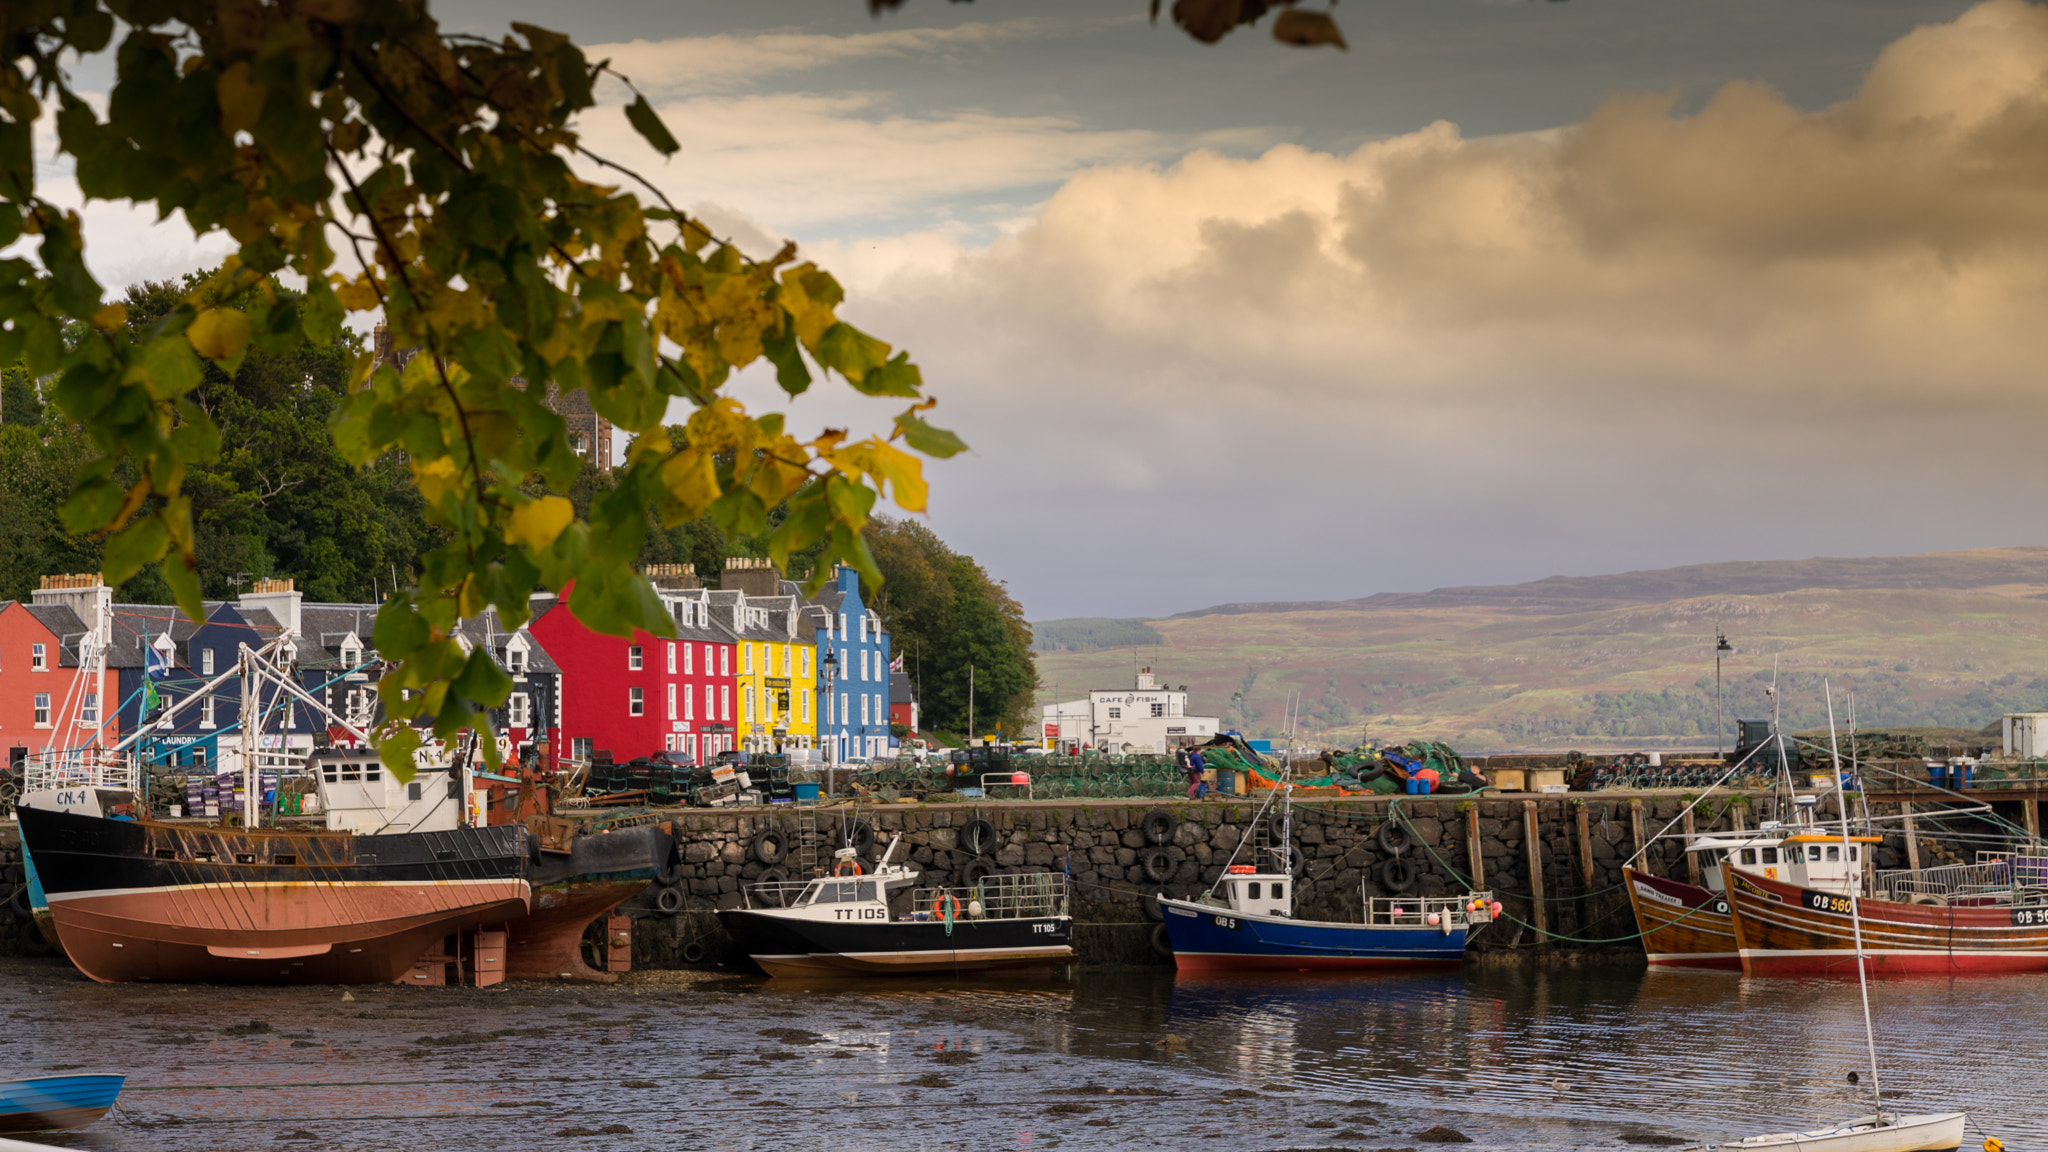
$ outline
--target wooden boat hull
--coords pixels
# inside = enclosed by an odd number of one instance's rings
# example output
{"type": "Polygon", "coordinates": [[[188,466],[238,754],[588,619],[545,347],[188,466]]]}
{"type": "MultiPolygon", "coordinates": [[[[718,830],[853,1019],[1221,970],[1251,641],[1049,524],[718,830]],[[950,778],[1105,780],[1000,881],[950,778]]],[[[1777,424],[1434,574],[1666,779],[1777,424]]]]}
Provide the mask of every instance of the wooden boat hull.
{"type": "Polygon", "coordinates": [[[21,835],[34,854],[41,883],[65,953],[83,973],[100,982],[375,983],[398,981],[447,933],[522,916],[528,911],[527,830],[518,825],[364,837],[341,833],[222,829],[86,816],[19,808],[21,835]]]}
{"type": "Polygon", "coordinates": [[[1159,902],[1179,972],[1385,970],[1451,968],[1463,963],[1467,932],[1463,926],[1448,928],[1329,923],[1247,915],[1191,902],[1161,898],[1159,902]]]}
{"type": "Polygon", "coordinates": [[[770,976],[901,975],[1042,968],[1074,961],[1071,918],[1065,916],[1019,919],[955,921],[949,934],[943,921],[894,921],[834,923],[767,911],[731,909],[718,912],[721,923],[745,952],[770,976]]]}
{"type": "MultiPolygon", "coordinates": [[[[1865,969],[1872,974],[1930,974],[1995,973],[2048,970],[2048,910],[2040,907],[1942,907],[1866,899],[1859,901],[1865,969]]],[[[1744,972],[1752,975],[1855,974],[1855,937],[1847,898],[1737,871],[1723,863],[1744,972]]]]}
{"type": "Polygon", "coordinates": [[[1742,965],[1731,912],[1727,899],[1703,887],[1659,877],[1625,867],[1622,873],[1649,964],[1653,965],[1739,970],[1742,965]]]}
{"type": "Polygon", "coordinates": [[[33,1078],[0,1082],[0,1135],[80,1128],[97,1121],[112,1107],[124,1082],[124,1077],[117,1075],[70,1075],[33,1078]]]}

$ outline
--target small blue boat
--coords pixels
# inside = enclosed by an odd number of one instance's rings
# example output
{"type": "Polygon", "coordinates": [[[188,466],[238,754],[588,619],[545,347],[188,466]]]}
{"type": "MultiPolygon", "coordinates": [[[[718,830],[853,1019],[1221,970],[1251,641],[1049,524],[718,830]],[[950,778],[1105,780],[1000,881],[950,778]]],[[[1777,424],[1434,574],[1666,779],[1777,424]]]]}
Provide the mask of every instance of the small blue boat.
{"type": "Polygon", "coordinates": [[[122,1075],[61,1075],[0,1082],[0,1135],[77,1128],[93,1123],[105,1115],[114,1104],[125,1080],[122,1075]]]}

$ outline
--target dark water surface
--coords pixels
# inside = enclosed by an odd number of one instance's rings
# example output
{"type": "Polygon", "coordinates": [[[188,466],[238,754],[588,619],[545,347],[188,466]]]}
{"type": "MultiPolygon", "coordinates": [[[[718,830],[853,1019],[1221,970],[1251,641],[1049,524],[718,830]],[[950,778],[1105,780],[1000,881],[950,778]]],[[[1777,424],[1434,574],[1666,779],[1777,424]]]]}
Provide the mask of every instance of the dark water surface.
{"type": "MultiPolygon", "coordinates": [[[[644,973],[605,989],[518,984],[491,989],[364,988],[246,989],[91,985],[61,962],[0,960],[0,1079],[70,1065],[129,1074],[121,1115],[48,1143],[101,1150],[552,1148],[754,1150],[1211,1148],[1232,1150],[1417,1148],[1416,1133],[1444,1123],[1486,1148],[1617,1149],[1669,1139],[1721,1138],[1854,1115],[1869,1098],[1845,1076],[1865,1064],[1857,985],[1833,980],[1747,980],[1731,973],[1472,969],[1450,975],[1177,980],[1169,973],[1083,972],[1066,982],[818,984],[644,973]]],[[[1962,1107],[2010,1149],[2048,1148],[2040,1060],[2048,1030],[2048,976],[1878,982],[1871,990],[1886,1090],[1907,1107],[1962,1107]]]]}

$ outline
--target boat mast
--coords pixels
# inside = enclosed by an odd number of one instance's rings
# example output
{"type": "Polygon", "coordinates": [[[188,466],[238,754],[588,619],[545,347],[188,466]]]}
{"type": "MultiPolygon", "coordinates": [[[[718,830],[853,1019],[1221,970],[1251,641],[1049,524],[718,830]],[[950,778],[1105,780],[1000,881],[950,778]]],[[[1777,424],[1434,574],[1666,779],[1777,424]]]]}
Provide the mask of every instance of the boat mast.
{"type": "MultiPolygon", "coordinates": [[[[1881,1124],[1883,1119],[1879,1073],[1868,995],[1868,984],[1860,922],[1861,870],[1859,861],[1857,884],[1850,888],[1848,895],[1856,957],[1874,1104],[1881,1124]]],[[[1831,686],[1824,679],[1830,728],[1830,742],[1845,861],[1851,849],[1850,830],[1845,793],[1842,785],[1839,746],[1835,731],[1831,686]]]]}

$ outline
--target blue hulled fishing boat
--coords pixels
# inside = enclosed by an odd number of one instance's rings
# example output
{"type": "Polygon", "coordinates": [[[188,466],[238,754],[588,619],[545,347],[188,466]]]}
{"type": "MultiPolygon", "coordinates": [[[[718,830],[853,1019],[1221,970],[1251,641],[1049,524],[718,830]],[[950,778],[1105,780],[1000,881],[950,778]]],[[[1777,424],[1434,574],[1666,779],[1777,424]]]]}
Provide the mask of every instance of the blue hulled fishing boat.
{"type": "Polygon", "coordinates": [[[115,1102],[126,1078],[119,1075],[94,1074],[49,1076],[0,1082],[0,1135],[77,1128],[93,1123],[105,1115],[115,1102]]]}

